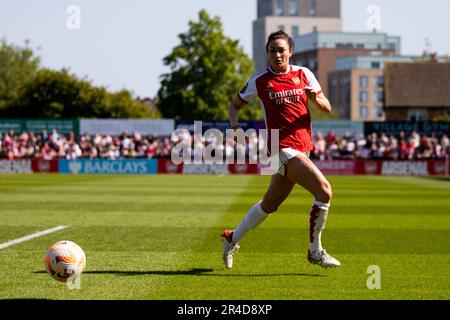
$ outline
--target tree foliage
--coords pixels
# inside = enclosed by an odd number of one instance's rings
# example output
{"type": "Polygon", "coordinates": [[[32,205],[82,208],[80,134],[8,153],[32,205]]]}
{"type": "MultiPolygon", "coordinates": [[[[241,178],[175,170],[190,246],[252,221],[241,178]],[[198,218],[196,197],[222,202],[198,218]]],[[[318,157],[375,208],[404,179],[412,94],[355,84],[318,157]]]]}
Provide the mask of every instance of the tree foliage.
{"type": "Polygon", "coordinates": [[[92,118],[161,118],[161,113],[153,108],[137,101],[133,97],[131,92],[124,90],[112,93],[101,87],[93,86],[87,79],[80,79],[70,73],[65,69],[58,71],[40,68],[40,58],[35,56],[32,49],[26,44],[24,48],[9,44],[4,39],[0,43],[0,116],[11,118],[47,119],[92,118]]]}
{"type": "MultiPolygon", "coordinates": [[[[221,20],[217,17],[211,18],[206,11],[202,9],[199,13],[199,22],[189,21],[189,30],[185,33],[179,35],[180,42],[163,61],[165,66],[170,67],[170,72],[161,75],[161,86],[158,92],[159,103],[158,107],[164,117],[189,120],[204,120],[208,119],[223,120],[228,118],[228,107],[254,70],[252,61],[245,53],[237,40],[232,40],[224,35],[221,20]]],[[[240,113],[240,119],[262,119],[262,114],[260,108],[252,108],[246,107],[240,113]]]]}
{"type": "Polygon", "coordinates": [[[146,106],[135,101],[132,97],[131,93],[125,90],[115,93],[109,93],[104,87],[95,87],[88,81],[84,79],[81,80],[70,74],[67,70],[57,71],[46,69],[41,69],[34,76],[23,83],[18,90],[16,97],[9,101],[6,107],[3,111],[3,116],[11,118],[28,118],[32,119],[37,118],[55,119],[84,118],[139,118],[151,116],[146,106]]]}
{"type": "Polygon", "coordinates": [[[24,48],[8,44],[5,40],[1,40],[0,43],[0,110],[4,108],[8,101],[12,99],[17,95],[17,91],[21,84],[35,75],[39,68],[40,63],[40,59],[34,55],[32,49],[28,47],[28,41],[24,48]]]}

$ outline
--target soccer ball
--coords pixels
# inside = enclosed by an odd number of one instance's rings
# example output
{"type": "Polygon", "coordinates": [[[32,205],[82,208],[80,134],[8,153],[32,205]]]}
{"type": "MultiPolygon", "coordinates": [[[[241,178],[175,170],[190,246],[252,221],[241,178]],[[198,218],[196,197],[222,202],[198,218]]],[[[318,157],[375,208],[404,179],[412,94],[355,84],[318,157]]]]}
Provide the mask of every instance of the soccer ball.
{"type": "Polygon", "coordinates": [[[71,276],[76,277],[80,276],[85,269],[86,261],[85,253],[80,246],[73,242],[64,240],[53,243],[46,252],[44,260],[46,271],[52,278],[65,283],[71,276]]]}

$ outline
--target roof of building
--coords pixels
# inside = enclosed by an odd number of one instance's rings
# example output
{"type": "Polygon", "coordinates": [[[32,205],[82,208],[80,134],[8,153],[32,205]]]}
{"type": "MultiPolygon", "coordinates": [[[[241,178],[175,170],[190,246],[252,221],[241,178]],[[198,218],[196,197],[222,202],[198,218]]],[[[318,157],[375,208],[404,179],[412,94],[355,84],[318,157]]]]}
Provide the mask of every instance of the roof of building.
{"type": "Polygon", "coordinates": [[[335,70],[337,71],[357,69],[375,69],[379,68],[383,69],[385,63],[392,62],[411,62],[418,59],[418,57],[410,56],[397,56],[391,55],[373,54],[371,55],[353,55],[349,56],[337,57],[335,61],[335,70]],[[377,63],[376,67],[375,68],[374,63],[377,63]]]}
{"type": "Polygon", "coordinates": [[[319,49],[358,49],[379,50],[394,49],[398,55],[400,52],[401,40],[399,36],[391,36],[385,33],[371,32],[373,33],[363,32],[323,32],[314,32],[297,36],[294,40],[296,44],[295,52],[297,53],[319,49]]]}
{"type": "Polygon", "coordinates": [[[386,63],[384,72],[385,94],[385,107],[450,107],[450,63],[419,62],[421,63],[386,63]]]}

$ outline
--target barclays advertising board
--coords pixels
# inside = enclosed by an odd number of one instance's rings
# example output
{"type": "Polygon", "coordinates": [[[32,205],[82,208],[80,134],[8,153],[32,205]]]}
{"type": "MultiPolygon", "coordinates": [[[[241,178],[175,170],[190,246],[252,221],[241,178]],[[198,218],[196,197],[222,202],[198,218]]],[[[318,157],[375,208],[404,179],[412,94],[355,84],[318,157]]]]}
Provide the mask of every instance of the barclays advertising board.
{"type": "Polygon", "coordinates": [[[144,159],[117,159],[113,160],[107,159],[86,159],[68,160],[62,159],[58,161],[59,173],[78,174],[157,174],[157,160],[151,159],[152,160],[144,159]]]}

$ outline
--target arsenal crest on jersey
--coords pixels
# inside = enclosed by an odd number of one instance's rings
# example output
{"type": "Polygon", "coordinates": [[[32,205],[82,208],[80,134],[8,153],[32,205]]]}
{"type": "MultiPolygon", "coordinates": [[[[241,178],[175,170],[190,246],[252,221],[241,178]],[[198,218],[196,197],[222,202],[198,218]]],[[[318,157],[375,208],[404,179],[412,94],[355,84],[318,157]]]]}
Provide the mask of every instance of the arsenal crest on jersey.
{"type": "Polygon", "coordinates": [[[292,80],[295,84],[299,85],[300,83],[300,79],[297,77],[293,77],[292,80]]]}

